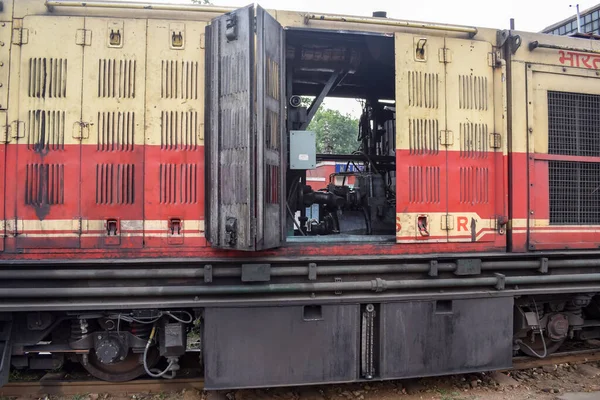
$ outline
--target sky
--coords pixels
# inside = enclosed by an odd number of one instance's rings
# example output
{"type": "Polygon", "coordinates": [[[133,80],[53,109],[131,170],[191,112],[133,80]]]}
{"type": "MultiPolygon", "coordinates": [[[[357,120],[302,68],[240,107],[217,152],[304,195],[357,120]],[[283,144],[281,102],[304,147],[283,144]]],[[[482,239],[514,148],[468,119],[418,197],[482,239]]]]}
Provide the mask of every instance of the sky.
{"type": "MultiPolygon", "coordinates": [[[[371,16],[373,11],[386,11],[389,18],[464,25],[502,29],[508,29],[510,18],[514,18],[516,30],[537,32],[554,23],[574,15],[577,3],[582,11],[597,4],[600,0],[585,1],[563,0],[501,0],[497,1],[483,0],[366,0],[260,0],[259,4],[264,8],[298,11],[306,11],[326,13],[337,13],[362,16],[371,16]]],[[[356,117],[360,114],[360,108],[355,100],[327,99],[324,106],[340,110],[344,113],[349,113],[356,117]]],[[[212,0],[213,5],[232,6],[244,6],[252,2],[248,0],[212,0]]],[[[138,0],[145,2],[151,1],[165,3],[187,3],[189,0],[138,0]]]]}

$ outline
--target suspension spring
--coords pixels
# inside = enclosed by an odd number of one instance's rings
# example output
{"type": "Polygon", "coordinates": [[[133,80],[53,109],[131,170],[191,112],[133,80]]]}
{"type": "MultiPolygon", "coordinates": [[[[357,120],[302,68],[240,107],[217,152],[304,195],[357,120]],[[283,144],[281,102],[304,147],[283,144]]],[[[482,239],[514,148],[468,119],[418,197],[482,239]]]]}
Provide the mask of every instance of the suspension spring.
{"type": "Polygon", "coordinates": [[[71,326],[71,340],[73,341],[82,339],[85,335],[89,333],[89,322],[85,319],[77,319],[72,321],[71,326]]]}

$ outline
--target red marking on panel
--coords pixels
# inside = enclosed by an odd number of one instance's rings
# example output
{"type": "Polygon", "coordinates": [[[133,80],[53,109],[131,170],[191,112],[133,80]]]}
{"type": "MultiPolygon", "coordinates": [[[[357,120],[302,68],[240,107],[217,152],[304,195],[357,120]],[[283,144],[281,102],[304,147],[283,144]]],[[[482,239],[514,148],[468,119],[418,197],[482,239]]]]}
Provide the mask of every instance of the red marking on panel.
{"type": "Polygon", "coordinates": [[[469,231],[469,229],[467,226],[467,225],[469,221],[467,217],[457,217],[457,228],[458,232],[463,231],[469,231]]]}
{"type": "Polygon", "coordinates": [[[580,52],[560,50],[558,53],[559,55],[559,60],[560,64],[565,65],[572,67],[594,69],[600,69],[600,55],[596,54],[592,54],[580,52]]]}

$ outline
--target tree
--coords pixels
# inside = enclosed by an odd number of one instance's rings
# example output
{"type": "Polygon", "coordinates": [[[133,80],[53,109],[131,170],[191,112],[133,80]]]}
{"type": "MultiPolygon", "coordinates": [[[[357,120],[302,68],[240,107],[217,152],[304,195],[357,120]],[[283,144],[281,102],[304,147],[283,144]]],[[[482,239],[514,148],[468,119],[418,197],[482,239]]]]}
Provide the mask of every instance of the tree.
{"type": "Polygon", "coordinates": [[[348,115],[344,115],[336,110],[320,108],[317,112],[309,125],[308,130],[316,131],[317,153],[350,154],[358,149],[359,143],[357,140],[358,132],[358,120],[348,115]]]}
{"type": "MultiPolygon", "coordinates": [[[[358,134],[358,119],[354,119],[349,115],[343,115],[338,110],[326,109],[320,106],[308,127],[308,130],[315,131],[316,135],[317,149],[317,153],[346,154],[350,154],[358,149],[359,143],[357,140],[358,134]]],[[[309,108],[314,98],[302,96],[301,101],[302,106],[309,108]]]]}
{"type": "Polygon", "coordinates": [[[212,4],[211,0],[190,0],[193,2],[191,3],[206,5],[212,5],[212,4]]]}

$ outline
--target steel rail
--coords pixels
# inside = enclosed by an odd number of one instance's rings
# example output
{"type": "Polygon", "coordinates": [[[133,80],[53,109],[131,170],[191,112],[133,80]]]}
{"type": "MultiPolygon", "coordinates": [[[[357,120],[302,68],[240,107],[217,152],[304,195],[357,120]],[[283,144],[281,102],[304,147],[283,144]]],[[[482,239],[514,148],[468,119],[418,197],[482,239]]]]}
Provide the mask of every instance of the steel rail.
{"type": "Polygon", "coordinates": [[[74,7],[97,8],[130,9],[168,11],[202,12],[213,13],[226,13],[234,10],[234,8],[203,5],[168,4],[158,3],[147,3],[112,1],[84,1],[62,0],[46,0],[45,4],[50,10],[54,7],[74,7]]]}
{"type": "Polygon", "coordinates": [[[140,379],[127,382],[109,382],[96,380],[90,381],[74,381],[42,380],[35,382],[11,382],[0,388],[0,395],[8,397],[17,397],[43,395],[55,395],[72,396],[87,393],[117,394],[130,393],[158,393],[168,391],[176,391],[184,389],[191,389],[202,390],[204,387],[204,383],[201,377],[195,378],[177,378],[172,380],[160,379],[140,379]]]}
{"type": "MultiPolygon", "coordinates": [[[[95,380],[89,381],[76,381],[46,380],[22,382],[11,382],[0,388],[0,396],[17,397],[41,395],[54,395],[71,396],[86,393],[118,394],[127,393],[156,393],[186,389],[202,390],[204,386],[202,377],[198,376],[194,378],[177,378],[173,380],[148,379],[144,378],[127,382],[118,383],[95,380]]],[[[600,361],[600,349],[587,349],[575,351],[558,352],[542,359],[525,356],[513,357],[513,366],[508,370],[519,370],[543,367],[541,366],[567,363],[577,364],[596,361],[600,361]]]]}
{"type": "Polygon", "coordinates": [[[322,14],[307,14],[304,19],[308,20],[327,21],[332,22],[351,23],[388,26],[393,27],[399,27],[430,30],[444,31],[462,33],[467,33],[473,36],[477,34],[479,30],[475,27],[441,24],[428,23],[402,20],[378,18],[367,17],[345,16],[322,14]]]}

